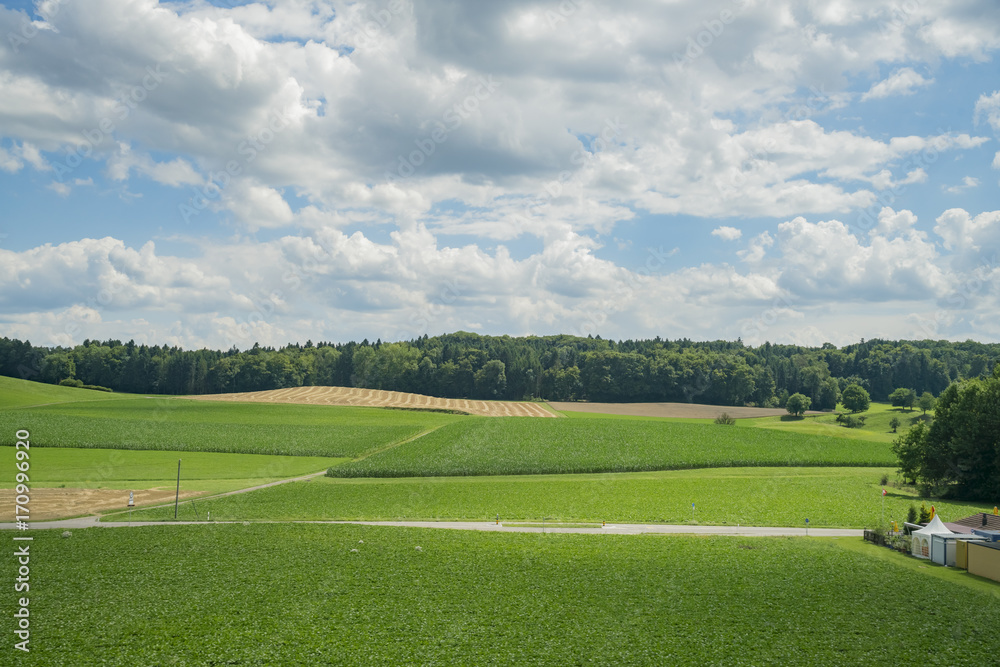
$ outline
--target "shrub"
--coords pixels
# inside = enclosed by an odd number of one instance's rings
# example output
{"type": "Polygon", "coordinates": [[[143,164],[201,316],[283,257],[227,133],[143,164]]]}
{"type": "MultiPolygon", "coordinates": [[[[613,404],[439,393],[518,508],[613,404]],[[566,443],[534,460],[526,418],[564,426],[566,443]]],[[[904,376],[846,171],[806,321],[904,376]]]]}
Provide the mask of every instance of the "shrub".
{"type": "Polygon", "coordinates": [[[916,506],[911,504],[908,510],[906,522],[911,523],[917,523],[918,515],[916,506]]]}
{"type": "Polygon", "coordinates": [[[917,523],[926,523],[930,521],[930,514],[928,509],[924,503],[921,503],[918,520],[917,523]]]}
{"type": "Polygon", "coordinates": [[[81,384],[80,387],[86,389],[107,392],[113,392],[113,389],[101,386],[95,385],[91,385],[81,384]]]}
{"type": "Polygon", "coordinates": [[[898,428],[902,424],[898,417],[893,417],[890,422],[890,426],[893,433],[896,433],[898,428]]]}
{"type": "Polygon", "coordinates": [[[84,386],[82,381],[74,378],[65,378],[59,382],[59,386],[65,386],[70,387],[81,388],[84,386]]]}
{"type": "Polygon", "coordinates": [[[718,424],[727,425],[735,425],[735,418],[732,417],[725,412],[723,412],[714,419],[714,423],[718,424]]]}
{"type": "Polygon", "coordinates": [[[884,486],[888,485],[888,476],[884,474],[883,474],[880,481],[880,485],[884,487],[884,486]]]}

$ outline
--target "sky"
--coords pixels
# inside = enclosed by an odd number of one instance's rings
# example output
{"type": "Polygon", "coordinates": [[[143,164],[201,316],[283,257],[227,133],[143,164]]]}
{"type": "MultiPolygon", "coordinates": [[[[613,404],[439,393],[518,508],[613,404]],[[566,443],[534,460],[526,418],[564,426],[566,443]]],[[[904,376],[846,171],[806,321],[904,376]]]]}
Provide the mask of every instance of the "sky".
{"type": "Polygon", "coordinates": [[[280,1],[47,0],[0,3],[0,334],[42,345],[76,345],[87,338],[222,349],[323,341],[400,340],[461,330],[493,335],[573,335],[842,345],[872,338],[1000,341],[1000,66],[1000,6],[993,0],[901,0],[543,1],[381,0],[370,2],[280,1]]]}

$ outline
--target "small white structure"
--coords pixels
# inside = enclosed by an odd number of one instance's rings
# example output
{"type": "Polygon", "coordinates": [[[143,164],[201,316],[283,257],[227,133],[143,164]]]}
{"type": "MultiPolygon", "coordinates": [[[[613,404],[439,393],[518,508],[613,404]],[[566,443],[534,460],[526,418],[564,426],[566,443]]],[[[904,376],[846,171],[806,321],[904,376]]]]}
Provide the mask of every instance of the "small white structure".
{"type": "MultiPolygon", "coordinates": [[[[912,555],[921,558],[932,559],[933,555],[932,548],[933,545],[932,536],[937,535],[947,536],[955,534],[945,526],[939,517],[935,515],[932,521],[925,527],[912,533],[911,551],[912,555]]],[[[943,560],[942,556],[939,560],[943,560]]]]}

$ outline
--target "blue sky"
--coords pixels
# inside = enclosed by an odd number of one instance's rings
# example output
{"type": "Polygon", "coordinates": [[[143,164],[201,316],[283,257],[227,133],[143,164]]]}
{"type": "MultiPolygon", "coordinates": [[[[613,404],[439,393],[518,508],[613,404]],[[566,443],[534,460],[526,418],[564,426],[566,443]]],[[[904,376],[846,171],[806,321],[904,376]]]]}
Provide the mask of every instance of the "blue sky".
{"type": "Polygon", "coordinates": [[[311,340],[393,339],[465,329],[490,334],[595,334],[615,338],[654,337],[843,344],[871,337],[1000,340],[1000,209],[1000,96],[995,53],[1000,45],[1000,11],[989,1],[909,2],[738,0],[697,3],[549,1],[475,2],[189,2],[49,0],[0,4],[0,334],[67,346],[91,337],[222,348],[311,340]]]}

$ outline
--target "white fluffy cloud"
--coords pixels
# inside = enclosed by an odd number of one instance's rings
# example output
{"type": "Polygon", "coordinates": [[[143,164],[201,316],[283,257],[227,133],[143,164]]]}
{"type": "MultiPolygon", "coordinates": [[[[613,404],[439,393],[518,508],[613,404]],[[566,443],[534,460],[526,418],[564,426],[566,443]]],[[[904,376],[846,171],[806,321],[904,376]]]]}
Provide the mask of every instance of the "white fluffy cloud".
{"type": "Polygon", "coordinates": [[[781,252],[781,286],[803,296],[859,298],[875,301],[891,299],[922,299],[941,293],[948,285],[944,272],[937,266],[939,256],[932,243],[927,241],[923,233],[892,237],[873,235],[869,245],[865,245],[842,222],[834,220],[811,223],[800,217],[780,224],[777,242],[781,252]]]}
{"type": "Polygon", "coordinates": [[[932,84],[935,80],[925,78],[911,68],[905,67],[896,70],[887,78],[874,84],[869,90],[861,96],[862,101],[883,98],[895,95],[912,95],[917,88],[924,87],[932,84]]]}
{"type": "Polygon", "coordinates": [[[986,122],[995,130],[1000,132],[1000,91],[995,91],[991,94],[982,94],[975,105],[975,118],[977,122],[986,122]]]}
{"type": "Polygon", "coordinates": [[[735,241],[742,237],[742,230],[728,226],[720,226],[712,231],[711,234],[726,241],[735,241]]]}
{"type": "Polygon", "coordinates": [[[954,208],[946,211],[937,218],[934,232],[943,239],[945,248],[952,250],[978,250],[984,246],[992,246],[991,250],[996,251],[1000,245],[1000,211],[992,211],[973,216],[963,209],[959,208],[954,208]]]}
{"type": "Polygon", "coordinates": [[[945,191],[952,194],[960,194],[970,189],[977,187],[980,182],[978,178],[970,176],[965,176],[960,185],[956,185],[944,187],[945,191]]]}

